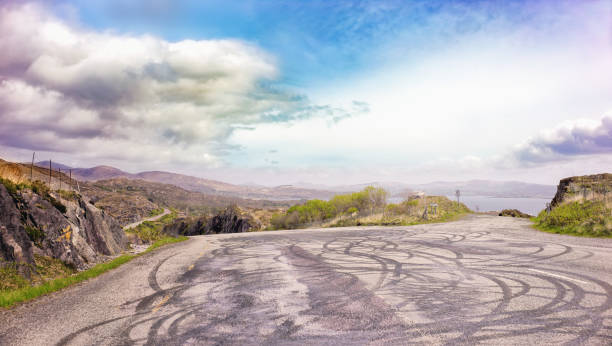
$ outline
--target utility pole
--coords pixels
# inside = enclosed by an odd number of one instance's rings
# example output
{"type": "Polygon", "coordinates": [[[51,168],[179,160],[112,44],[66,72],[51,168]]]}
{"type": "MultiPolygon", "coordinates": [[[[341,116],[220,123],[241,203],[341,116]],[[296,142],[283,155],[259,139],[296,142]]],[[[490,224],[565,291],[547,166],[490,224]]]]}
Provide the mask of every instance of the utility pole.
{"type": "Polygon", "coordinates": [[[61,190],[61,168],[58,168],[58,169],[59,174],[58,172],[59,179],[59,190],[61,190]]]}
{"type": "Polygon", "coordinates": [[[457,189],[455,194],[456,194],[458,204],[460,201],[460,190],[457,189]]]}
{"type": "Polygon", "coordinates": [[[49,189],[51,189],[52,175],[52,166],[51,159],[49,159],[49,189]]]}
{"type": "Polygon", "coordinates": [[[31,171],[31,178],[30,180],[32,183],[33,179],[33,168],[35,156],[35,152],[34,151],[32,156],[31,171]]]}

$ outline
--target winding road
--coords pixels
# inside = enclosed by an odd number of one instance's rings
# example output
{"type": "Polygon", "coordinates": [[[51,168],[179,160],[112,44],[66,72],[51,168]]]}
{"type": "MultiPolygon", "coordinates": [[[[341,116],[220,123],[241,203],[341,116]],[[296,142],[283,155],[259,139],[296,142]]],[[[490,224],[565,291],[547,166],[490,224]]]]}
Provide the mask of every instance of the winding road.
{"type": "Polygon", "coordinates": [[[129,224],[123,227],[124,230],[126,230],[137,227],[138,226],[144,222],[149,221],[156,221],[160,219],[164,216],[170,214],[171,212],[168,208],[164,208],[162,213],[157,215],[142,219],[142,220],[129,224]]]}
{"type": "Polygon", "coordinates": [[[365,227],[248,233],[192,237],[189,241],[168,246],[141,257],[93,280],[0,313],[0,345],[154,345],[263,344],[267,345],[346,344],[425,344],[446,345],[465,344],[526,345],[535,344],[612,345],[612,239],[589,239],[543,233],[529,228],[529,220],[475,215],[456,222],[405,227],[365,227]]]}

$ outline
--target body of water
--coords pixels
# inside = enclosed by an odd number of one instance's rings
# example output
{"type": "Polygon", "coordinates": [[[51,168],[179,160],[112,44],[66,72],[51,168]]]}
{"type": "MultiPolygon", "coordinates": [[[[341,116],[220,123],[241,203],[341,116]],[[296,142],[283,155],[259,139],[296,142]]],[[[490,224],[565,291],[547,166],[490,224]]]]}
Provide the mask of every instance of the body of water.
{"type": "MultiPolygon", "coordinates": [[[[537,198],[505,198],[481,196],[461,196],[460,201],[468,206],[471,210],[484,212],[487,211],[500,211],[503,209],[517,209],[525,213],[536,216],[541,210],[546,209],[546,203],[550,203],[551,199],[537,198]]],[[[446,196],[452,200],[456,200],[456,196],[446,196]]]]}

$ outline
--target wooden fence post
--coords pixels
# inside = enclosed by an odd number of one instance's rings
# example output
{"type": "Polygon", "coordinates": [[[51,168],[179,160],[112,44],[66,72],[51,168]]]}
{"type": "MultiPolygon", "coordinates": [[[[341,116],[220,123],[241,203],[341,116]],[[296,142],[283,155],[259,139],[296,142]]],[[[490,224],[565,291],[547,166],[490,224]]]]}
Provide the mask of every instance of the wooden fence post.
{"type": "Polygon", "coordinates": [[[31,167],[31,183],[33,180],[33,168],[35,156],[35,152],[33,152],[31,167]]]}

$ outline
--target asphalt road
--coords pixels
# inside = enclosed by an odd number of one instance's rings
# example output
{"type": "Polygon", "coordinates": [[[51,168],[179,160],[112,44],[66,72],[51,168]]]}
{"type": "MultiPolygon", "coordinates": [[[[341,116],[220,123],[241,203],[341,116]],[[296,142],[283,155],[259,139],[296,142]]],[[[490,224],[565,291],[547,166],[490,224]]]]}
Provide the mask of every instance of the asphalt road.
{"type": "Polygon", "coordinates": [[[316,344],[492,344],[496,345],[565,344],[612,345],[612,239],[586,239],[542,233],[528,228],[529,221],[489,216],[473,216],[458,222],[407,227],[375,227],[288,231],[192,237],[189,241],[162,248],[88,282],[0,313],[0,345],[20,345],[237,344],[295,345],[316,344]]]}
{"type": "Polygon", "coordinates": [[[166,208],[165,207],[162,213],[155,216],[150,217],[142,219],[142,220],[129,224],[123,227],[124,231],[136,227],[144,222],[149,221],[156,221],[163,217],[164,216],[170,214],[170,210],[166,208]]]}

